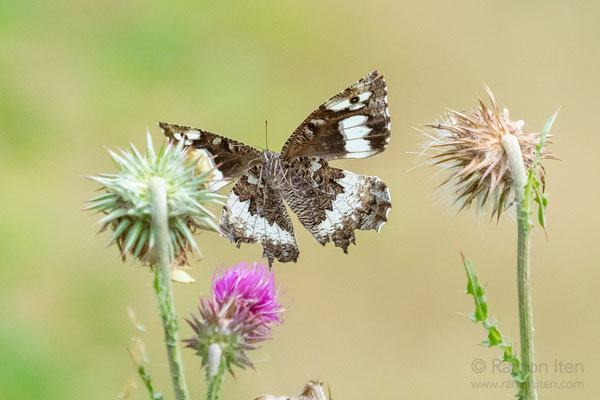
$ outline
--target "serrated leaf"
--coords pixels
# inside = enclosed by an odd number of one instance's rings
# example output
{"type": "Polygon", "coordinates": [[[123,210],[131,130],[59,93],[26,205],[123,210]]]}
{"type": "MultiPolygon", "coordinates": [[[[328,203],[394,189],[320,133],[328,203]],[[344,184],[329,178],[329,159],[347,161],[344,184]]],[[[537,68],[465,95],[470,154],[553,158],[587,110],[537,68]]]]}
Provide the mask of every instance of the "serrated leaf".
{"type": "Polygon", "coordinates": [[[489,347],[502,345],[503,341],[502,336],[499,330],[494,326],[491,326],[488,331],[488,335],[489,347]]]}
{"type": "Polygon", "coordinates": [[[491,321],[487,318],[488,312],[484,289],[479,283],[478,277],[476,275],[472,263],[463,256],[463,262],[468,281],[467,288],[467,293],[473,296],[476,310],[474,314],[467,315],[474,323],[481,322],[484,328],[488,331],[487,340],[482,341],[481,344],[487,347],[492,347],[496,346],[503,349],[503,353],[501,360],[511,365],[511,373],[520,390],[516,397],[522,398],[523,389],[523,382],[519,359],[513,354],[512,345],[505,340],[499,330],[495,321],[491,321]]]}
{"type": "Polygon", "coordinates": [[[536,173],[541,162],[541,157],[543,148],[545,145],[547,137],[558,113],[558,111],[547,120],[540,135],[540,140],[536,147],[535,157],[531,167],[528,172],[528,178],[524,193],[525,197],[524,204],[530,204],[532,197],[538,204],[538,220],[541,226],[545,229],[547,224],[545,210],[546,210],[548,201],[546,196],[542,192],[541,184],[536,173]]]}
{"type": "Polygon", "coordinates": [[[474,272],[473,267],[470,261],[466,259],[463,259],[464,266],[467,276],[468,281],[467,288],[467,293],[472,295],[475,303],[475,310],[474,314],[472,314],[474,322],[484,322],[487,318],[487,306],[486,299],[484,295],[484,290],[480,285],[477,277],[474,272]]]}

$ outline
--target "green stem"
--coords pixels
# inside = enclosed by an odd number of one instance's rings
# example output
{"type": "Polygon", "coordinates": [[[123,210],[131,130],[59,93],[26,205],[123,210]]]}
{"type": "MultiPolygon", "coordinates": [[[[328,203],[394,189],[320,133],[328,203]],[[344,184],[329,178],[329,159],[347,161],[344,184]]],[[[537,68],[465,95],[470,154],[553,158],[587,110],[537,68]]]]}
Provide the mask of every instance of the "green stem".
{"type": "Polygon", "coordinates": [[[149,396],[151,400],[164,400],[164,399],[161,393],[155,393],[150,373],[146,372],[144,365],[142,363],[142,359],[141,355],[137,355],[138,351],[133,351],[131,347],[128,346],[127,349],[131,359],[136,367],[137,372],[143,383],[148,392],[149,396]]]}
{"type": "Polygon", "coordinates": [[[531,198],[525,198],[519,203],[518,210],[518,256],[517,271],[520,327],[521,358],[522,372],[526,378],[526,383],[524,386],[524,399],[529,400],[537,399],[534,362],[535,364],[534,352],[532,300],[530,290],[530,279],[531,263],[530,259],[531,247],[531,198]]]}
{"type": "Polygon", "coordinates": [[[519,143],[515,136],[509,134],[502,137],[502,144],[508,158],[514,183],[517,204],[518,234],[517,267],[518,299],[520,330],[521,358],[521,375],[524,381],[521,396],[521,400],[537,400],[537,396],[534,364],[535,362],[534,356],[533,321],[532,302],[530,290],[531,250],[531,191],[525,191],[527,176],[519,143]]]}
{"type": "Polygon", "coordinates": [[[206,400],[218,400],[219,398],[220,387],[222,382],[224,373],[226,368],[225,361],[223,358],[221,358],[218,369],[216,372],[216,374],[211,376],[210,370],[207,366],[207,373],[206,377],[208,385],[206,400]]]}
{"type": "Polygon", "coordinates": [[[178,331],[179,327],[173,300],[170,276],[169,235],[166,184],[163,178],[155,177],[151,179],[150,187],[152,198],[153,218],[152,222],[154,226],[155,238],[154,268],[155,274],[155,281],[154,285],[158,300],[159,310],[162,320],[171,375],[176,400],[188,400],[189,398],[183,372],[183,366],[179,346],[178,331]]]}
{"type": "Polygon", "coordinates": [[[143,382],[147,390],[151,400],[163,400],[163,396],[159,393],[155,393],[154,390],[151,377],[150,374],[146,373],[145,369],[143,365],[139,365],[137,369],[138,374],[143,382]]]}

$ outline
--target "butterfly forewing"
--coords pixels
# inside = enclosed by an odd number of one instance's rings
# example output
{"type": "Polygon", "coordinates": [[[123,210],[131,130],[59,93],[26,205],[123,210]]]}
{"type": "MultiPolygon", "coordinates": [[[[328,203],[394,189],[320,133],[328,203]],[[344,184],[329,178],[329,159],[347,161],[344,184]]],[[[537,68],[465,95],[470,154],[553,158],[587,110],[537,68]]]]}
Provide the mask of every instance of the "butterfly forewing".
{"type": "Polygon", "coordinates": [[[326,160],[346,158],[367,158],[384,150],[390,140],[390,119],[387,101],[387,89],[383,76],[374,71],[343,91],[324,103],[304,120],[287,141],[282,150],[283,160],[290,161],[297,157],[310,156],[317,156],[326,160]]]}
{"type": "Polygon", "coordinates": [[[183,140],[185,144],[203,153],[210,161],[218,176],[211,187],[213,191],[242,176],[253,162],[257,162],[260,158],[260,153],[257,149],[239,142],[201,129],[161,122],[158,122],[166,137],[172,140],[179,141],[183,140]]]}

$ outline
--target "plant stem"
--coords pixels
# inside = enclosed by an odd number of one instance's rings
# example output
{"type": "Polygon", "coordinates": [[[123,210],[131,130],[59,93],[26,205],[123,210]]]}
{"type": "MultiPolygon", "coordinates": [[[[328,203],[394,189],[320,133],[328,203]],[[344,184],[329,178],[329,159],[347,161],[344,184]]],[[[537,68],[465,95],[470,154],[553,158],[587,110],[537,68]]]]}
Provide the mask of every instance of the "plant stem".
{"type": "Polygon", "coordinates": [[[147,374],[143,365],[140,365],[137,369],[138,374],[143,382],[147,390],[151,400],[163,400],[163,396],[159,393],[155,393],[154,390],[151,377],[148,373],[147,374]]]}
{"type": "Polygon", "coordinates": [[[516,192],[518,229],[517,273],[521,355],[521,373],[524,380],[521,399],[526,400],[537,400],[536,381],[535,381],[533,325],[532,300],[530,290],[530,278],[531,262],[530,258],[531,248],[531,193],[524,190],[527,183],[527,177],[519,142],[515,136],[509,134],[502,136],[502,144],[508,158],[513,179],[513,184],[516,192]]]}
{"type": "Polygon", "coordinates": [[[218,369],[215,375],[211,375],[210,369],[208,367],[206,377],[208,384],[207,395],[206,400],[218,400],[219,398],[220,387],[226,367],[225,360],[221,357],[218,369]]]}
{"type": "Polygon", "coordinates": [[[154,264],[155,278],[155,289],[158,300],[159,310],[162,320],[171,375],[176,399],[181,400],[188,400],[189,397],[184,377],[178,335],[178,323],[173,298],[170,276],[169,235],[166,184],[163,178],[153,177],[150,183],[150,188],[152,197],[153,221],[155,236],[154,264]]]}

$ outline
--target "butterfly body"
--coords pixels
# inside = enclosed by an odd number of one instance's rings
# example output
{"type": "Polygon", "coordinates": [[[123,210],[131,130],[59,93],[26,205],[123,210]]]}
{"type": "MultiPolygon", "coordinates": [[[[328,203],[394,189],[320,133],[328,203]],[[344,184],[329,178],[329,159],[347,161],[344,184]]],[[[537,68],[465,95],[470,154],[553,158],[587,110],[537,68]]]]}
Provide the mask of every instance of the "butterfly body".
{"type": "Polygon", "coordinates": [[[275,190],[281,190],[283,187],[283,182],[286,178],[287,173],[289,173],[289,165],[287,165],[280,154],[269,150],[264,150],[261,154],[262,167],[261,169],[264,181],[275,190]]]}
{"type": "Polygon", "coordinates": [[[175,140],[184,140],[185,144],[203,153],[211,159],[220,179],[214,182],[214,190],[233,180],[238,180],[229,194],[221,216],[220,227],[223,234],[236,244],[260,242],[263,246],[263,256],[271,262],[276,259],[281,262],[296,261],[299,253],[286,203],[309,232],[323,245],[331,241],[346,252],[350,243],[355,243],[355,230],[379,230],[386,221],[391,204],[389,192],[385,184],[377,177],[360,175],[329,166],[328,161],[336,159],[370,157],[384,150],[390,138],[390,119],[387,104],[387,91],[383,77],[375,71],[321,105],[293,132],[280,153],[267,150],[260,151],[244,144],[200,129],[164,123],[159,123],[168,138],[175,140]]]}

